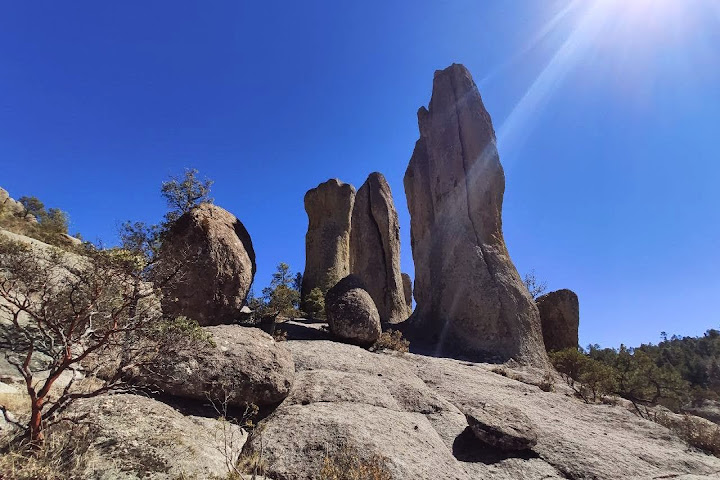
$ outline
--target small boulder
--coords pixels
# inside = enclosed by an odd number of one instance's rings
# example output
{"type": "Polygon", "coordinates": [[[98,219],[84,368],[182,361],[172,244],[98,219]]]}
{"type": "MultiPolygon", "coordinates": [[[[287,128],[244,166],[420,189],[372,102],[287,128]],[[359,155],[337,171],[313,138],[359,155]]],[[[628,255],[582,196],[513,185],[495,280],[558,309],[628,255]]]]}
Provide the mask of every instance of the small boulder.
{"type": "Polygon", "coordinates": [[[181,265],[176,281],[170,282],[163,290],[163,311],[171,315],[189,317],[204,326],[233,323],[242,317],[242,309],[256,271],[255,254],[249,234],[241,222],[229,212],[212,204],[202,204],[178,219],[170,228],[162,244],[162,257],[169,268],[173,268],[176,263],[181,265]]]}
{"type": "Polygon", "coordinates": [[[369,346],[376,342],[381,333],[381,324],[378,311],[372,298],[365,288],[361,280],[354,275],[348,275],[327,292],[325,300],[326,306],[326,315],[331,333],[344,340],[362,346],[369,346]]]}
{"type": "Polygon", "coordinates": [[[132,382],[159,389],[168,395],[205,401],[209,398],[227,400],[229,405],[240,406],[253,403],[259,406],[277,404],[287,396],[293,383],[295,372],[294,363],[290,352],[273,340],[271,336],[256,327],[224,326],[204,327],[205,332],[209,333],[212,341],[199,340],[187,348],[162,348],[163,355],[156,358],[145,367],[139,367],[132,372],[132,382]]]}
{"type": "Polygon", "coordinates": [[[517,451],[530,449],[537,444],[538,437],[533,425],[528,417],[515,407],[486,404],[479,408],[468,408],[464,412],[469,425],[476,437],[484,443],[496,448],[507,451],[517,451]]]}
{"type": "Polygon", "coordinates": [[[548,352],[563,350],[569,348],[577,348],[579,341],[578,335],[579,325],[579,303],[577,295],[569,289],[556,290],[540,297],[535,301],[539,310],[545,347],[548,352]]]}

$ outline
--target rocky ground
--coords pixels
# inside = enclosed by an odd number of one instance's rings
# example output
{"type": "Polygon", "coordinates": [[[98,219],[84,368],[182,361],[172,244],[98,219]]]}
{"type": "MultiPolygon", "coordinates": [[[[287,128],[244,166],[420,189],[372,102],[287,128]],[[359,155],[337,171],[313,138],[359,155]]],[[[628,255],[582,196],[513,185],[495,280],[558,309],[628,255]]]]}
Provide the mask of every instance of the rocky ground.
{"type": "MultiPolygon", "coordinates": [[[[663,426],[635,416],[625,405],[584,404],[558,381],[551,392],[540,389],[545,372],[534,368],[493,365],[394,352],[374,353],[365,349],[329,340],[321,324],[298,320],[283,325],[291,339],[276,346],[291,353],[296,371],[288,397],[263,420],[244,447],[242,457],[261,456],[267,467],[267,477],[279,480],[316,479],[326,457],[331,457],[346,445],[368,458],[375,453],[387,459],[387,468],[395,479],[526,479],[559,478],[579,479],[654,478],[720,478],[720,459],[692,449],[663,426]],[[498,412],[522,412],[538,440],[531,450],[508,451],[488,446],[477,439],[470,428],[464,412],[490,405],[498,412]]],[[[211,478],[228,474],[227,462],[236,460],[246,436],[239,428],[216,419],[211,411],[203,418],[149,396],[117,395],[84,400],[71,411],[89,424],[82,431],[84,456],[82,478],[211,478]]],[[[4,391],[22,391],[17,378],[6,364],[0,374],[4,391]]],[[[241,335],[248,327],[227,327],[241,335]]]]}

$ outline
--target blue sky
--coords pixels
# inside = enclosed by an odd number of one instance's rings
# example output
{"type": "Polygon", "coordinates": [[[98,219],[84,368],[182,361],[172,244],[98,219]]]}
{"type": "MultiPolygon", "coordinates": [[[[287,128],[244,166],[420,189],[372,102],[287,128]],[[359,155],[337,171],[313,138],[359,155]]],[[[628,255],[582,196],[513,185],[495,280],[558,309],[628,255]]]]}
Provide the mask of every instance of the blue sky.
{"type": "Polygon", "coordinates": [[[402,181],[417,135],[416,110],[429,101],[434,70],[459,62],[470,68],[494,122],[507,179],[503,227],[510,252],[521,274],[532,269],[554,289],[571,288],[579,294],[581,307],[580,341],[613,346],[659,340],[659,331],[693,336],[720,324],[716,300],[720,292],[720,47],[720,3],[710,0],[395,1],[378,2],[189,2],[178,1],[116,2],[0,1],[0,184],[16,197],[30,194],[71,213],[72,230],[113,244],[118,224],[127,219],[158,221],[166,210],[158,189],[167,176],[193,166],[215,181],[215,202],[239,216],[252,236],[258,259],[257,285],[264,286],[280,260],[302,271],[307,220],[303,207],[304,191],[333,176],[359,187],[372,170],[384,173],[392,187],[401,222],[403,271],[413,272],[408,217],[402,181]]]}

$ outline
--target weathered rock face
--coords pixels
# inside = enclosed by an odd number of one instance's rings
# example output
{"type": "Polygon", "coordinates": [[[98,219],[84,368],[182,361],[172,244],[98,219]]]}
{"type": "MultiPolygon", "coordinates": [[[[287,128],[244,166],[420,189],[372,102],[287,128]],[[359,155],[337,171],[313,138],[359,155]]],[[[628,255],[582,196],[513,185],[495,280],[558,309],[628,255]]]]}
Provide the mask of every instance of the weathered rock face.
{"type": "Polygon", "coordinates": [[[542,382],[544,370],[532,367],[509,368],[513,378],[493,373],[494,365],[476,364],[445,358],[434,358],[407,353],[402,355],[373,353],[355,346],[324,340],[290,340],[286,344],[296,362],[297,375],[290,394],[275,412],[262,421],[245,448],[248,454],[263,453],[268,465],[267,477],[296,480],[317,479],[326,455],[333,456],[343,443],[365,458],[377,453],[387,458],[387,465],[393,479],[496,480],[535,479],[703,478],[720,471],[720,459],[693,449],[665,427],[633,414],[631,405],[584,404],[558,377],[555,392],[545,392],[533,384],[542,382]],[[505,451],[482,442],[476,437],[463,413],[492,404],[502,406],[504,417],[520,411],[536,429],[537,441],[531,452],[505,451]]]}
{"type": "Polygon", "coordinates": [[[295,374],[294,363],[289,351],[274,341],[271,336],[257,328],[228,325],[204,327],[211,336],[214,345],[199,341],[190,348],[165,348],[161,357],[148,362],[149,367],[139,367],[132,372],[132,382],[156,388],[168,395],[204,401],[210,398],[223,400],[229,395],[228,404],[241,407],[251,403],[261,406],[277,404],[285,398],[290,390],[295,374]]]}
{"type": "Polygon", "coordinates": [[[488,445],[507,451],[514,451],[530,449],[537,444],[537,433],[529,418],[518,409],[498,404],[483,404],[478,407],[468,409],[464,412],[470,427],[477,438],[488,445]]]}
{"type": "Polygon", "coordinates": [[[171,282],[163,291],[163,311],[176,316],[183,315],[195,320],[201,325],[214,325],[232,323],[242,315],[241,311],[256,272],[255,255],[250,236],[241,222],[226,210],[211,204],[202,204],[179,218],[170,229],[162,247],[164,257],[168,259],[166,263],[181,262],[182,266],[176,281],[171,282]]]}
{"type": "Polygon", "coordinates": [[[412,281],[408,273],[402,273],[401,276],[402,276],[403,288],[405,300],[409,310],[412,310],[412,281]]]}
{"type": "Polygon", "coordinates": [[[420,135],[405,175],[404,182],[411,219],[411,233],[415,272],[415,309],[407,332],[412,338],[430,343],[441,353],[499,360],[513,359],[538,365],[547,365],[538,311],[510,258],[502,236],[501,213],[505,182],[503,170],[498,157],[492,123],[470,74],[462,65],[455,64],[435,74],[429,109],[421,108],[418,113],[420,135]]]}
{"type": "Polygon", "coordinates": [[[82,461],[78,461],[73,472],[62,472],[73,475],[67,477],[99,480],[122,479],[129,480],[142,479],[171,480],[181,478],[225,478],[228,473],[228,468],[238,456],[247,436],[240,427],[231,423],[203,417],[185,416],[168,405],[143,396],[124,394],[83,399],[75,402],[65,416],[78,422],[58,422],[51,427],[52,432],[71,441],[77,441],[79,447],[73,452],[79,457],[82,453],[82,461]]]}
{"type": "Polygon", "coordinates": [[[579,303],[577,295],[569,289],[557,290],[539,297],[536,301],[540,314],[544,343],[548,352],[578,347],[578,340],[579,321],[579,303]]]}
{"type": "Polygon", "coordinates": [[[335,179],[331,179],[308,191],[305,196],[304,201],[309,222],[306,237],[306,261],[301,294],[303,301],[314,288],[320,288],[324,293],[339,281],[350,273],[350,258],[349,249],[351,216],[356,192],[353,186],[335,179]]]}
{"type": "Polygon", "coordinates": [[[357,277],[352,274],[343,279],[327,292],[325,300],[326,315],[330,332],[336,336],[348,342],[364,346],[372,345],[379,337],[381,333],[381,326],[379,314],[372,298],[364,287],[364,283],[357,277]]]}
{"type": "Polygon", "coordinates": [[[362,280],[375,303],[382,322],[398,323],[407,319],[410,314],[405,297],[400,269],[400,248],[399,223],[390,188],[382,174],[375,172],[370,174],[366,181],[357,192],[353,209],[350,239],[350,271],[362,280]]]}
{"type": "MultiPolygon", "coordinates": [[[[4,189],[0,187],[0,211],[7,214],[11,215],[20,216],[24,215],[25,209],[21,203],[11,197],[8,192],[4,189]]],[[[32,215],[28,215],[28,221],[34,221],[34,223],[37,223],[37,219],[32,215]]]]}

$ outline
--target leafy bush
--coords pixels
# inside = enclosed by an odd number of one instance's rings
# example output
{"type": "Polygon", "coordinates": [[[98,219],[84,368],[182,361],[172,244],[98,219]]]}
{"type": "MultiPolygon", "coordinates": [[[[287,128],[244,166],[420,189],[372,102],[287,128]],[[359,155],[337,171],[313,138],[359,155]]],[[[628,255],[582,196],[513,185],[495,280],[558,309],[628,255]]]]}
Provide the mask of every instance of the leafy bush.
{"type": "Polygon", "coordinates": [[[390,329],[382,333],[372,348],[373,351],[380,351],[387,349],[397,351],[403,353],[409,352],[409,348],[410,342],[402,337],[402,333],[399,331],[390,329]]]}
{"type": "Polygon", "coordinates": [[[594,402],[609,394],[615,393],[616,387],[615,378],[616,372],[610,367],[588,357],[574,348],[549,353],[549,357],[553,365],[570,387],[587,403],[594,402]]]}

